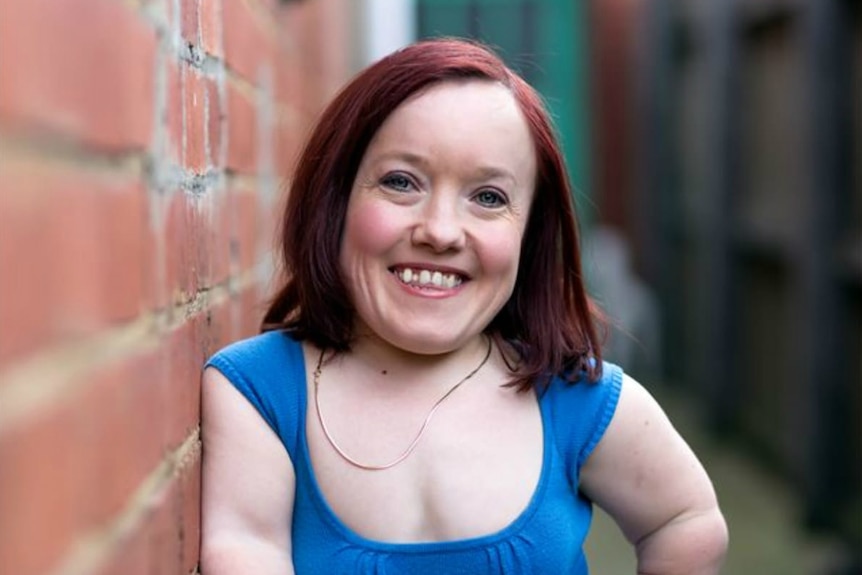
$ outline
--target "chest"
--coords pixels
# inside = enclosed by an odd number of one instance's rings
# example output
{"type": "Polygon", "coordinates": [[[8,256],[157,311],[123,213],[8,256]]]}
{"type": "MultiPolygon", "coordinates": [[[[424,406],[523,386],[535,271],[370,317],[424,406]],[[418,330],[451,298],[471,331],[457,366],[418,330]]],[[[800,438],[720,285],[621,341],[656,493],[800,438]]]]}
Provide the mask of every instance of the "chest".
{"type": "MultiPolygon", "coordinates": [[[[498,495],[477,502],[472,499],[477,492],[467,485],[457,501],[461,506],[440,505],[440,499],[433,495],[416,503],[428,515],[442,514],[457,525],[448,525],[449,531],[436,529],[435,536],[404,536],[407,523],[402,520],[407,515],[413,516],[411,497],[397,505],[387,504],[387,499],[400,499],[401,495],[364,489],[351,501],[345,502],[323,494],[310,463],[309,451],[303,448],[297,460],[296,500],[293,516],[293,558],[296,575],[343,575],[359,573],[385,573],[389,575],[420,573],[445,573],[451,575],[525,575],[530,574],[587,575],[588,569],[582,547],[588,531],[591,517],[591,505],[571,485],[560,452],[551,445],[554,439],[546,435],[541,474],[525,508],[517,510],[515,519],[510,518],[511,508],[502,521],[492,526],[487,519],[502,503],[498,495]],[[368,504],[361,510],[356,507],[358,500],[368,504]]],[[[494,490],[486,487],[478,497],[484,497],[494,490]]]]}
{"type": "Polygon", "coordinates": [[[356,468],[339,455],[330,442],[332,438],[344,452],[363,463],[378,464],[390,462],[402,454],[416,437],[431,405],[399,404],[397,398],[384,400],[356,397],[321,404],[330,438],[323,431],[315,402],[309,402],[305,428],[312,475],[329,509],[348,529],[369,540],[402,543],[453,541],[480,537],[499,532],[516,521],[531,502],[541,478],[545,446],[543,422],[535,394],[523,394],[488,383],[458,390],[459,396],[440,405],[409,457],[388,470],[372,471],[356,468]]]}

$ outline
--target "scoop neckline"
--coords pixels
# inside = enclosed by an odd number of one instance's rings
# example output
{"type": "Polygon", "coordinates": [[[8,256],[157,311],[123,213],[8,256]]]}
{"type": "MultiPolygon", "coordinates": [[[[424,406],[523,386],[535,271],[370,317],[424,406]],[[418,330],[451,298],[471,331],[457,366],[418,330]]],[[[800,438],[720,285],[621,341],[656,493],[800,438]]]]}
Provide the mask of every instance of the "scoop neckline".
{"type": "Polygon", "coordinates": [[[308,383],[304,350],[301,343],[297,342],[300,348],[301,389],[299,427],[299,448],[304,472],[307,476],[313,503],[318,508],[321,517],[347,541],[355,545],[366,549],[392,553],[415,554],[420,553],[435,553],[489,546],[509,538],[518,533],[533,516],[545,495],[551,465],[552,447],[553,442],[550,436],[550,426],[546,420],[545,407],[538,393],[533,392],[539,408],[542,427],[542,460],[539,478],[527,504],[511,522],[496,532],[469,538],[438,541],[416,542],[391,542],[365,537],[348,526],[335,512],[327,500],[320,486],[312,463],[307,439],[308,397],[308,383]]]}

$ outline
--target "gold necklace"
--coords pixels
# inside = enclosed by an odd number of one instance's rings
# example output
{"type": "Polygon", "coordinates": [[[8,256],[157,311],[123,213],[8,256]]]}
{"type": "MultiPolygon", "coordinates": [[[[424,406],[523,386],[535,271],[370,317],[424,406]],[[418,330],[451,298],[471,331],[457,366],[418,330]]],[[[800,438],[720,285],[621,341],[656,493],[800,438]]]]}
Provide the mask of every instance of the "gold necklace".
{"type": "Polygon", "coordinates": [[[322,363],[324,350],[321,351],[313,377],[315,405],[317,414],[324,436],[332,447],[345,461],[358,468],[373,471],[385,470],[391,468],[405,460],[414,450],[423,436],[431,419],[440,405],[457,389],[468,380],[472,378],[487,362],[491,354],[492,348],[492,342],[488,337],[488,349],[480,364],[451,388],[439,399],[435,403],[427,415],[418,433],[402,454],[391,462],[382,465],[364,464],[349,456],[337,443],[331,435],[324,420],[319,401],[319,381],[322,370],[322,363]]]}

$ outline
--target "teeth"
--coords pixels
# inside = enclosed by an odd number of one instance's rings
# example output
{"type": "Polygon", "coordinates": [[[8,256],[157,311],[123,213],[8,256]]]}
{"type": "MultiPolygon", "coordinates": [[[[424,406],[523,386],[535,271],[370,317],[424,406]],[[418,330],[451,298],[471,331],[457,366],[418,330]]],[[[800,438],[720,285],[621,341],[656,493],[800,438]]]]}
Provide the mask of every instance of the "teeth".
{"type": "Polygon", "coordinates": [[[445,287],[451,289],[461,284],[462,280],[459,275],[450,273],[444,273],[439,271],[421,270],[414,270],[410,268],[403,268],[395,272],[403,283],[421,286],[445,287]]]}

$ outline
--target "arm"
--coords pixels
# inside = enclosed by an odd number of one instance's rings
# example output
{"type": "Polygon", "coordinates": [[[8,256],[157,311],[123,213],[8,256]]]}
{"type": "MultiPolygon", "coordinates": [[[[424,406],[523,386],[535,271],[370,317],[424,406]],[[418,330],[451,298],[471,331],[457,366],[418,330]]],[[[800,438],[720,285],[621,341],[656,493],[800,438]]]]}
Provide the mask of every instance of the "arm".
{"type": "Polygon", "coordinates": [[[660,407],[644,388],[626,375],[615,415],[602,439],[581,470],[581,487],[584,493],[613,517],[628,540],[635,545],[639,575],[718,575],[727,547],[727,529],[711,483],[705,471],[690,448],[675,430],[660,407]]]}
{"type": "Polygon", "coordinates": [[[203,575],[244,574],[277,575],[294,574],[291,559],[291,524],[295,480],[294,471],[289,456],[276,435],[247,400],[215,369],[207,368],[203,376],[202,409],[202,434],[203,446],[201,567],[203,575]]]}

